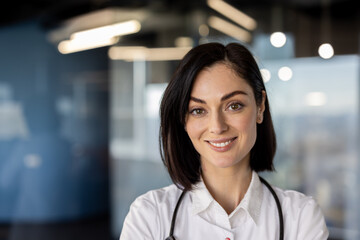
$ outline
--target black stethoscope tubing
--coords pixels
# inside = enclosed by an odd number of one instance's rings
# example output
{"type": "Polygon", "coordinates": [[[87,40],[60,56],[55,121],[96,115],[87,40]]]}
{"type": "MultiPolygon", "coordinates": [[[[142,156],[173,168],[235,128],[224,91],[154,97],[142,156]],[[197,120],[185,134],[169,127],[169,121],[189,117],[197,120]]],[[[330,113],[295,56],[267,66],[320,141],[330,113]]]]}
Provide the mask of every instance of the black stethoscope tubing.
{"type": "MultiPolygon", "coordinates": [[[[277,206],[279,218],[280,231],[279,240],[283,240],[284,238],[284,227],[282,210],[279,199],[276,194],[274,190],[266,180],[259,176],[260,180],[269,190],[273,196],[275,200],[277,206]]],[[[173,213],[170,230],[169,237],[168,237],[164,240],[176,240],[174,236],[173,235],[176,219],[177,213],[181,202],[186,192],[185,189],[180,196],[176,205],[175,209],[173,213]]]]}
{"type": "Polygon", "coordinates": [[[279,218],[279,225],[280,231],[279,240],[283,240],[284,238],[284,225],[282,209],[279,199],[276,194],[274,190],[271,186],[266,180],[259,176],[259,177],[261,181],[269,190],[273,196],[275,200],[277,206],[279,218]]]}

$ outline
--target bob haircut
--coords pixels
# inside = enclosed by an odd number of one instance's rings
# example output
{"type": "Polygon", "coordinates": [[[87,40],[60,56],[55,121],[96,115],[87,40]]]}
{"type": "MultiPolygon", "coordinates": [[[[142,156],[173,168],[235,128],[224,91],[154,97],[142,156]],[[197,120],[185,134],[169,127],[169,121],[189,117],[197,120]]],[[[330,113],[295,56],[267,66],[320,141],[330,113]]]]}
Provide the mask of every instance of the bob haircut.
{"type": "MultiPolygon", "coordinates": [[[[200,71],[217,63],[224,63],[232,69],[252,87],[257,105],[260,105],[262,98],[262,92],[265,88],[263,80],[257,64],[249,50],[242,45],[237,43],[231,43],[225,46],[219,43],[207,43],[195,47],[188,52],[181,61],[167,87],[163,96],[160,107],[160,116],[161,120],[159,137],[161,158],[168,171],[173,182],[180,188],[187,190],[192,190],[192,185],[200,181],[201,168],[200,155],[195,149],[185,129],[185,123],[188,112],[188,107],[193,84],[200,71]]],[[[268,170],[269,171],[274,171],[273,160],[276,149],[276,138],[269,107],[268,99],[266,95],[265,104],[265,109],[262,123],[257,125],[257,134],[256,141],[250,152],[250,165],[251,169],[257,172],[268,170]]]]}

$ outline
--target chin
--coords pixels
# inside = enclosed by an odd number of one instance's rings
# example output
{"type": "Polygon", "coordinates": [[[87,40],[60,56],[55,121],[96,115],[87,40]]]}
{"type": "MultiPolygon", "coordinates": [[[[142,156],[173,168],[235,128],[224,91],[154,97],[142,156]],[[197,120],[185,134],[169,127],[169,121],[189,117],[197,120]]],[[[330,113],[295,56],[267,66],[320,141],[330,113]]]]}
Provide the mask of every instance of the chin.
{"type": "Polygon", "coordinates": [[[242,161],[238,161],[232,158],[222,158],[218,159],[213,159],[211,162],[211,163],[214,167],[221,168],[227,168],[232,167],[240,163],[242,161]]]}

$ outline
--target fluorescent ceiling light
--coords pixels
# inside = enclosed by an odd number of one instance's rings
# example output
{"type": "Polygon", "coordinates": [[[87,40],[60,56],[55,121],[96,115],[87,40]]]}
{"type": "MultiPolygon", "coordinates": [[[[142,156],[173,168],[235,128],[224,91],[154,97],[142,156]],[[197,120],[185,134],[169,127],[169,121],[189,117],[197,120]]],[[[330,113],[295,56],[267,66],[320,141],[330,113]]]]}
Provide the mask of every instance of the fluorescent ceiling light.
{"type": "Polygon", "coordinates": [[[140,47],[111,47],[109,50],[109,55],[110,59],[114,60],[137,61],[135,60],[152,61],[161,61],[178,60],[182,59],[187,52],[192,48],[190,47],[184,47],[162,48],[149,48],[138,46],[140,47]]]}
{"type": "Polygon", "coordinates": [[[70,36],[70,39],[80,38],[84,39],[95,38],[111,38],[116,36],[120,36],[134,33],[139,32],[141,28],[141,25],[139,21],[135,20],[131,20],[129,21],[123,22],[104,26],[102,27],[95,28],[74,33],[70,36]]]}
{"type": "Polygon", "coordinates": [[[251,34],[247,31],[229,22],[217,17],[213,16],[208,18],[208,22],[209,26],[230,36],[241,41],[248,42],[250,42],[251,38],[251,34]]]}
{"type": "MultiPolygon", "coordinates": [[[[61,26],[55,28],[47,33],[47,37],[49,41],[56,44],[65,39],[70,39],[70,35],[76,32],[81,32],[85,30],[93,29],[105,26],[110,26],[115,24],[127,22],[130,20],[135,20],[139,23],[146,23],[146,26],[141,25],[141,30],[148,31],[148,22],[152,22],[152,20],[155,15],[145,8],[141,9],[134,9],[114,7],[110,7],[99,10],[93,11],[88,13],[79,15],[71,18],[62,22],[61,26]]],[[[165,25],[168,21],[163,21],[165,25]]],[[[137,23],[134,24],[138,25],[137,23]]]]}
{"type": "Polygon", "coordinates": [[[119,36],[138,32],[141,28],[141,24],[136,20],[124,21],[126,22],[117,23],[100,27],[82,31],[73,33],[70,37],[70,40],[66,40],[59,43],[58,49],[62,54],[66,54],[95,48],[113,45],[118,42],[119,36]]]}
{"type": "Polygon", "coordinates": [[[249,16],[237,9],[232,6],[221,0],[207,0],[207,2],[208,6],[227,17],[241,26],[249,30],[254,30],[257,26],[257,24],[255,20],[249,16]]]}
{"type": "Polygon", "coordinates": [[[60,53],[65,54],[87,50],[112,45],[118,42],[119,38],[120,37],[112,37],[114,38],[94,39],[79,39],[77,38],[60,42],[58,46],[58,49],[60,53]]]}

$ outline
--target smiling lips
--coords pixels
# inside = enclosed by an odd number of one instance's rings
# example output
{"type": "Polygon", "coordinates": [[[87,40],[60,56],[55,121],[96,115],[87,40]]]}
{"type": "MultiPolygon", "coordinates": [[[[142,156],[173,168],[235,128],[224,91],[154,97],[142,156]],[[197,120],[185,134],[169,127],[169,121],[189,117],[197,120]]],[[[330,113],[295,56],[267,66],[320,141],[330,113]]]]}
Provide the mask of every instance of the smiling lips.
{"type": "Polygon", "coordinates": [[[213,150],[220,152],[224,152],[229,150],[231,148],[232,144],[237,138],[236,136],[235,138],[227,139],[223,139],[208,141],[206,141],[210,146],[213,150]]]}

